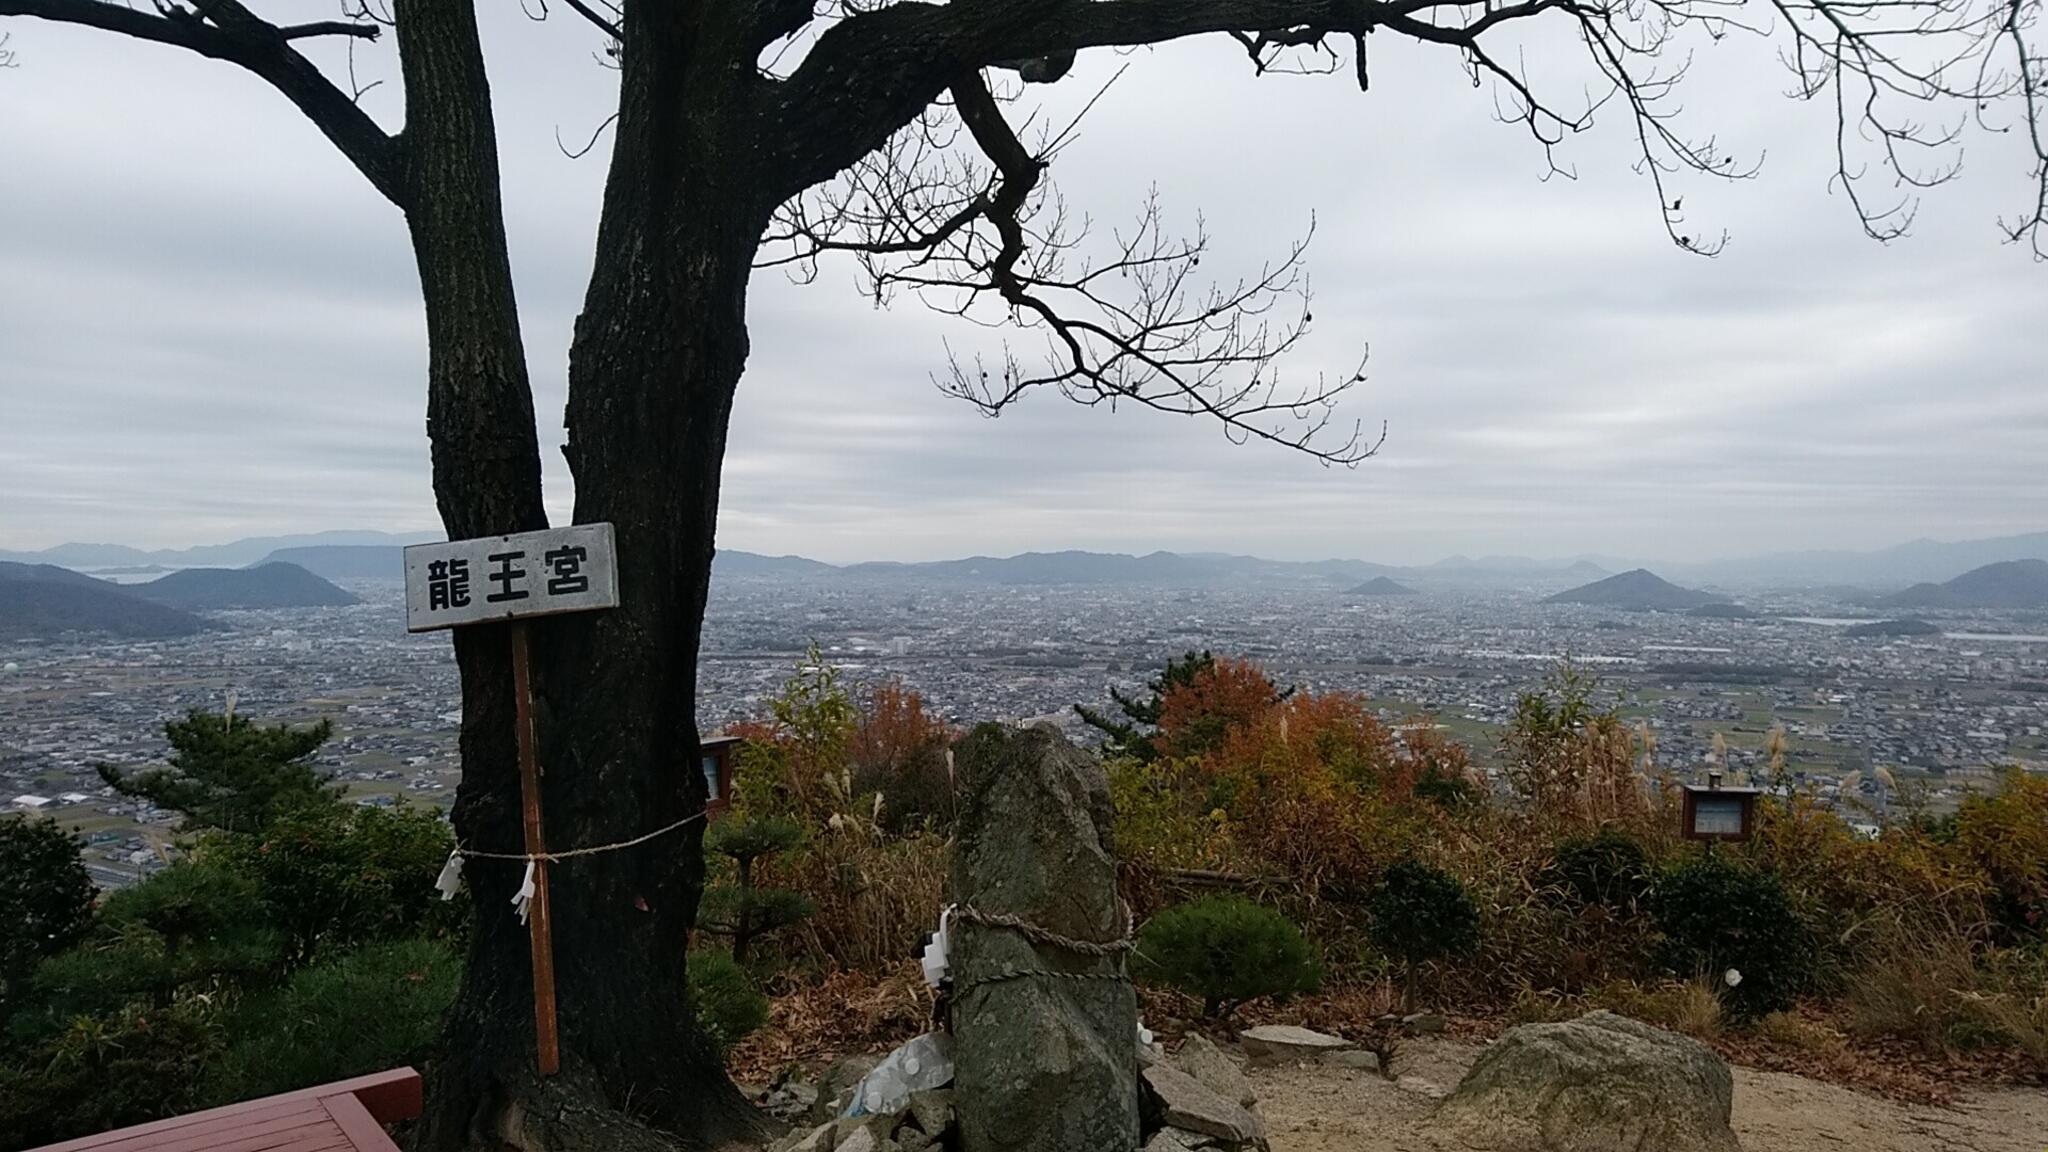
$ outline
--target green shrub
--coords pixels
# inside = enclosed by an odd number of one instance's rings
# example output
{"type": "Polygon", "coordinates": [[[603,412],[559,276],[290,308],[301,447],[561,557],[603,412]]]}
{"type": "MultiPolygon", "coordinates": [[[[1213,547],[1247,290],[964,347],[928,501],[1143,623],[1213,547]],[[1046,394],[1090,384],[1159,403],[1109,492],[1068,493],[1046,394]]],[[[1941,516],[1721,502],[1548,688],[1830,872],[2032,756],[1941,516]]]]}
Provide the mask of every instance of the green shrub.
{"type": "Polygon", "coordinates": [[[456,939],[466,924],[468,900],[442,902],[433,882],[454,845],[451,831],[430,812],[331,805],[287,811],[255,834],[216,834],[203,841],[200,858],[253,882],[266,916],[286,936],[292,964],[306,963],[321,949],[343,951],[364,943],[425,935],[456,939]]]}
{"type": "Polygon", "coordinates": [[[723,951],[691,952],[687,959],[687,976],[696,1018],[704,1033],[722,1054],[767,1021],[768,1002],[741,966],[723,951]]]}
{"type": "Polygon", "coordinates": [[[1266,996],[1283,996],[1316,990],[1320,983],[1320,965],[1299,929],[1283,915],[1236,896],[1214,896],[1171,908],[1152,918],[1143,928],[1134,966],[1143,978],[1169,985],[1203,1001],[1205,1016],[1216,1017],[1247,1001],[1266,996]]]}
{"type": "Polygon", "coordinates": [[[1740,1017],[1755,1017],[1788,1007],[1813,978],[1818,954],[1811,934],[1776,872],[1745,865],[1708,853],[1673,866],[1658,877],[1651,898],[1652,912],[1664,939],[1664,961],[1682,977],[1704,976],[1716,980],[1726,1007],[1740,1017]],[[1730,986],[1723,977],[1731,970],[1739,974],[1739,983],[1730,986]]]}
{"type": "Polygon", "coordinates": [[[1624,915],[1636,912],[1650,892],[1654,878],[1650,857],[1639,840],[1609,825],[1591,835],[1568,838],[1557,844],[1544,874],[1545,884],[1584,905],[1600,905],[1624,915]]]}
{"type": "Polygon", "coordinates": [[[6,1152],[70,1139],[119,1127],[144,1123],[200,1107],[203,1069],[219,1048],[218,1030],[203,1003],[185,1000],[167,1009],[136,1009],[101,1017],[76,1017],[62,1031],[0,1067],[0,1149],[6,1152]]]}
{"type": "Polygon", "coordinates": [[[1464,955],[1474,950],[1478,943],[1479,913],[1459,879],[1447,872],[1411,858],[1390,866],[1369,900],[1370,934],[1376,947],[1403,966],[1404,1004],[1413,1007],[1415,975],[1420,965],[1445,957],[1464,955]]]}
{"type": "Polygon", "coordinates": [[[369,945],[354,952],[301,969],[280,987],[242,999],[227,1021],[226,1048],[209,1084],[208,1097],[217,1104],[274,1094],[405,1065],[422,1067],[459,985],[462,959],[445,945],[424,939],[369,945]]]}

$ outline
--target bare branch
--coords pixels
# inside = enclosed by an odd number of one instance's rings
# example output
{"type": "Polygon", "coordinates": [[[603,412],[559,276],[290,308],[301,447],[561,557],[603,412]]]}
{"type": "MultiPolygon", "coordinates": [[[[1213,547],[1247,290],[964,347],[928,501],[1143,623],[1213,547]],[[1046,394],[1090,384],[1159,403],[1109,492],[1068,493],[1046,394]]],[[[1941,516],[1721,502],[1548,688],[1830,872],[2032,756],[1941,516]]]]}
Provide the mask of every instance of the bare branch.
{"type": "MultiPolygon", "coordinates": [[[[0,16],[27,16],[99,29],[181,48],[238,65],[264,79],[294,103],[388,199],[404,208],[407,200],[400,143],[377,126],[348,93],[341,91],[292,47],[283,30],[256,17],[236,0],[194,0],[192,9],[168,5],[156,15],[101,0],[0,0],[0,16]]],[[[375,24],[366,24],[363,31],[347,33],[353,38],[375,38],[375,24]]]]}
{"type": "Polygon", "coordinates": [[[939,388],[994,416],[1038,388],[1049,387],[1084,405],[1131,403],[1169,413],[1213,417],[1234,441],[1262,438],[1331,463],[1357,463],[1378,447],[1334,421],[1336,403],[1363,375],[1356,369],[1339,382],[1284,388],[1277,361],[1300,344],[1310,321],[1303,240],[1254,278],[1202,288],[1198,283],[1208,238],[1169,235],[1156,194],[1148,199],[1135,228],[1091,245],[1087,222],[1074,223],[1042,179],[1051,159],[1073,135],[1073,124],[1041,125],[1037,149],[1025,145],[1002,112],[1003,101],[978,75],[951,86],[951,102],[903,131],[833,186],[784,206],[763,265],[793,267],[800,278],[812,277],[824,252],[852,253],[878,305],[909,291],[933,309],[983,327],[1014,327],[1044,338],[1042,365],[1031,367],[1007,347],[998,369],[952,357],[939,388]],[[956,148],[963,126],[979,157],[956,148]],[[1100,261],[1083,256],[1088,248],[1106,248],[1100,261]]]}
{"type": "Polygon", "coordinates": [[[374,41],[379,38],[381,30],[376,24],[351,21],[325,21],[278,27],[277,34],[286,41],[312,37],[335,35],[360,38],[374,41]]]}

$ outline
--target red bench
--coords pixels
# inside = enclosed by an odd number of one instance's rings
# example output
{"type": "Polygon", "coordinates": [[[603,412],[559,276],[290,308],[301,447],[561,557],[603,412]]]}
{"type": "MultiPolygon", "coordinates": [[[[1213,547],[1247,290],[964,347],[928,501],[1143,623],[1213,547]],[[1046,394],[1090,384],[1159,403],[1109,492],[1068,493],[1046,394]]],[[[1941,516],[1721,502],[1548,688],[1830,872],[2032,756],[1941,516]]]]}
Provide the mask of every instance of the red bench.
{"type": "Polygon", "coordinates": [[[413,1069],[403,1068],[95,1135],[37,1149],[30,1152],[342,1152],[399,1152],[382,1125],[418,1117],[422,1107],[421,1080],[413,1069]]]}

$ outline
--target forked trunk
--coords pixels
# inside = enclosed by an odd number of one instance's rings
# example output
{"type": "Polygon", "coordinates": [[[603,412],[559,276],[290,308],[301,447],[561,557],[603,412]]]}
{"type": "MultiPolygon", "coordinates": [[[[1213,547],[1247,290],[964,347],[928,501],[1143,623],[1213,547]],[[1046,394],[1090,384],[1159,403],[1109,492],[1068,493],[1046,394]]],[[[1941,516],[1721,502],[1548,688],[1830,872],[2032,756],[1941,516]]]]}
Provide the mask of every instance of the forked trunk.
{"type": "MultiPolygon", "coordinates": [[[[747,352],[744,305],[749,265],[766,216],[745,197],[722,195],[718,149],[641,164],[624,138],[614,160],[593,278],[571,352],[567,453],[576,478],[575,521],[614,524],[621,605],[613,611],[535,620],[531,626],[546,838],[550,851],[616,844],[668,827],[705,806],[694,713],[698,644],[709,582],[726,425],[747,352]]],[[[536,1076],[528,936],[509,904],[523,871],[516,861],[473,860],[466,871],[477,905],[468,969],[433,1075],[418,1147],[432,1151],[500,1142],[527,1149],[659,1147],[673,1136],[702,1148],[760,1133],[762,1121],[726,1077],[717,1054],[694,1024],[684,958],[703,883],[700,820],[633,846],[557,862],[548,870],[562,1071],[546,1079],[536,1076]]],[[[520,813],[516,765],[501,754],[469,758],[466,731],[464,775],[455,812],[457,832],[473,848],[518,852],[520,813]]],[[[466,716],[473,668],[464,662],[466,716]]],[[[644,121],[622,114],[622,135],[644,121]]]]}

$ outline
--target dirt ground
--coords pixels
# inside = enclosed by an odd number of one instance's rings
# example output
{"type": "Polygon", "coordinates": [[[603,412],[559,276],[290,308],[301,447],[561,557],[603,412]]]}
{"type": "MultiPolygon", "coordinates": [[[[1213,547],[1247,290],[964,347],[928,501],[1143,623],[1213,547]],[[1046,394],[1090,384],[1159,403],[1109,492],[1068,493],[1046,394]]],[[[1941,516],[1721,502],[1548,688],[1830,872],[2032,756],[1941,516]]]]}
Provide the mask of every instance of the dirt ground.
{"type": "MultiPolygon", "coordinates": [[[[1759,1152],[2048,1152],[2048,1090],[1997,1088],[1966,1091],[1953,1108],[1903,1104],[1798,1076],[1736,1067],[1732,1124],[1745,1150],[1759,1152]]],[[[1269,1128],[1273,1152],[1440,1152],[1439,1146],[1418,1135],[1418,1128],[1440,1095],[1456,1085],[1480,1049],[1453,1039],[1426,1039],[1405,1043],[1390,1067],[1392,1080],[1377,1073],[1318,1067],[1255,1069],[1250,1074],[1269,1128]]]]}

